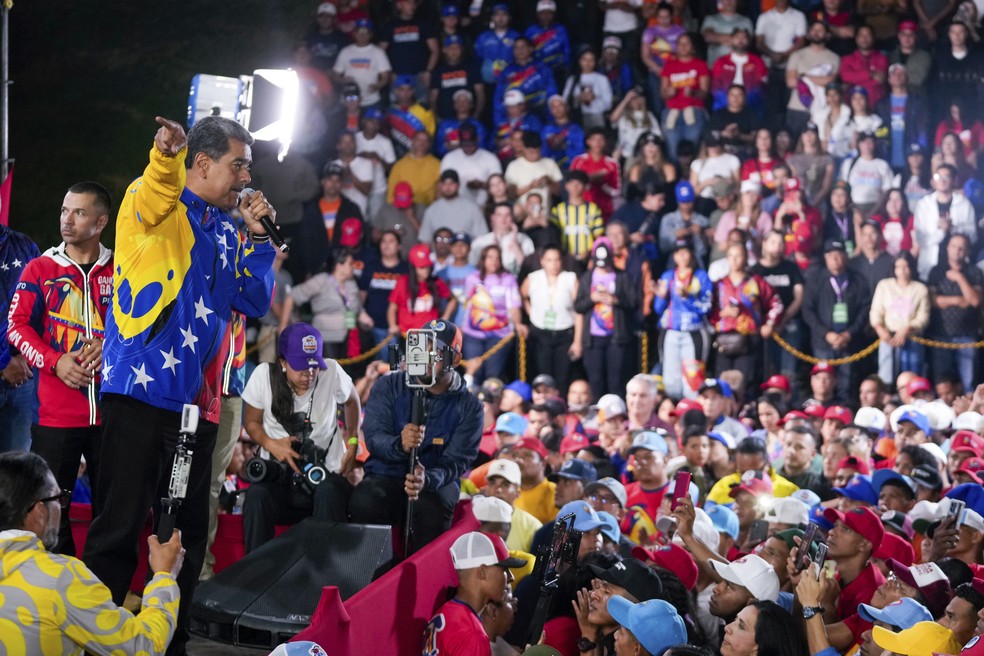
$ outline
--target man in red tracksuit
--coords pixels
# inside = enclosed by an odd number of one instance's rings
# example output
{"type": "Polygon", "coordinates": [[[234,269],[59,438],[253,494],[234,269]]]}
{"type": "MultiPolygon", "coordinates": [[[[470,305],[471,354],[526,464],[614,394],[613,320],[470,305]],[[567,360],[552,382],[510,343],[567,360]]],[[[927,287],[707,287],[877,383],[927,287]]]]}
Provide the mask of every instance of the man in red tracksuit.
{"type": "MultiPolygon", "coordinates": [[[[61,489],[72,491],[75,487],[81,456],[85,456],[91,482],[95,483],[100,441],[100,422],[98,390],[105,316],[112,292],[113,278],[113,252],[100,243],[100,234],[109,221],[110,197],[105,188],[95,182],[81,182],[68,189],[61,208],[60,229],[63,241],[26,265],[10,304],[7,336],[10,342],[38,372],[39,422],[31,427],[32,450],[46,460],[61,489]]],[[[56,554],[75,555],[75,547],[69,526],[69,512],[63,512],[56,554]]],[[[97,503],[97,490],[93,489],[93,505],[97,503]]]]}

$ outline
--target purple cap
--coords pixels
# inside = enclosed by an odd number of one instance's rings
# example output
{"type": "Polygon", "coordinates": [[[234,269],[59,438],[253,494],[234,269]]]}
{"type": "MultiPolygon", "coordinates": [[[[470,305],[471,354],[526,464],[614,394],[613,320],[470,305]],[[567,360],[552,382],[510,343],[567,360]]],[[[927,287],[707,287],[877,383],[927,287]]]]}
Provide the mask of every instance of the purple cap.
{"type": "Polygon", "coordinates": [[[327,365],[322,355],[323,344],[320,332],[309,324],[303,323],[296,323],[287,327],[281,334],[279,341],[279,355],[284,358],[289,366],[296,371],[304,371],[311,368],[326,369],[327,365]]]}

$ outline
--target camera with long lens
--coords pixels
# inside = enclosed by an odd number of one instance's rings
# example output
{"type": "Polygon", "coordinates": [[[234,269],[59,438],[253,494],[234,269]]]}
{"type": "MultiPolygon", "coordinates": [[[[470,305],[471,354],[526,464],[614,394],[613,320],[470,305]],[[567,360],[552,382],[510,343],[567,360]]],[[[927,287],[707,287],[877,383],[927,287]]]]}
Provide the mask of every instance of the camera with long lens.
{"type": "Polygon", "coordinates": [[[295,448],[299,456],[294,462],[302,474],[296,474],[289,464],[272,459],[254,457],[247,462],[244,471],[244,478],[251,483],[267,482],[294,486],[308,494],[312,494],[318,485],[326,479],[328,473],[323,464],[326,451],[317,447],[310,436],[314,429],[304,413],[294,413],[291,433],[300,439],[295,448]]]}

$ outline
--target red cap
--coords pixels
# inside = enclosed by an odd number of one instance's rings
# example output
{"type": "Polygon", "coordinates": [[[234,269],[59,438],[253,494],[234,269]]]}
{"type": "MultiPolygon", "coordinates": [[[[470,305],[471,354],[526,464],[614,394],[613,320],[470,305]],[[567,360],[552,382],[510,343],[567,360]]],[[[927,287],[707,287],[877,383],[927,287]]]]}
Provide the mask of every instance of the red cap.
{"type": "Polygon", "coordinates": [[[644,562],[650,560],[660,567],[668,570],[676,575],[687,589],[693,589],[697,582],[699,574],[698,568],[692,556],[688,551],[676,544],[647,549],[641,546],[632,547],[632,556],[644,562]]]}
{"type": "Polygon", "coordinates": [[[907,31],[918,32],[918,26],[916,22],[911,20],[906,20],[899,23],[898,28],[897,28],[899,32],[903,31],[907,31]]]}
{"type": "Polygon", "coordinates": [[[513,450],[526,449],[536,452],[542,459],[548,455],[548,451],[543,443],[540,439],[533,437],[523,437],[513,445],[513,450]]]}
{"type": "Polygon", "coordinates": [[[814,365],[811,370],[810,374],[811,376],[815,375],[819,373],[828,373],[833,375],[835,371],[835,367],[831,365],[825,361],[821,361],[814,365]]]}
{"type": "Polygon", "coordinates": [[[573,433],[563,438],[561,442],[559,450],[560,454],[575,453],[590,445],[590,442],[586,436],[580,433],[573,433]]]}
{"type": "Polygon", "coordinates": [[[769,377],[765,382],[760,385],[760,390],[765,390],[773,388],[782,390],[783,392],[788,393],[791,391],[791,387],[788,378],[780,373],[769,377]]]}
{"type": "Polygon", "coordinates": [[[926,392],[933,392],[930,381],[928,379],[921,377],[915,377],[909,381],[905,388],[907,393],[911,396],[917,393],[926,392]]]}
{"type": "Polygon", "coordinates": [[[784,187],[786,191],[801,191],[801,185],[799,179],[794,176],[790,176],[785,182],[784,187]]]}
{"type": "Polygon", "coordinates": [[[396,184],[394,188],[394,196],[393,205],[398,209],[405,209],[410,207],[413,203],[413,191],[411,185],[407,182],[403,181],[396,184]]]}
{"type": "Polygon", "coordinates": [[[341,225],[341,230],[339,244],[344,247],[351,248],[357,247],[361,243],[362,237],[362,220],[351,217],[344,220],[341,225]]]}
{"type": "Polygon", "coordinates": [[[702,404],[698,401],[694,399],[685,399],[680,400],[677,404],[675,409],[671,413],[672,416],[680,417],[690,410],[697,410],[703,412],[704,409],[702,404]]]}
{"type": "Polygon", "coordinates": [[[810,416],[803,412],[798,410],[792,410],[794,411],[787,412],[778,423],[782,425],[791,420],[800,419],[809,420],[810,416]]]}
{"type": "Polygon", "coordinates": [[[853,416],[850,410],[843,406],[835,405],[827,408],[824,414],[824,419],[830,419],[837,420],[846,426],[851,424],[853,420],[853,416]]]}
{"type": "Polygon", "coordinates": [[[955,473],[962,473],[967,475],[975,482],[979,484],[984,484],[984,478],[982,478],[982,474],[984,474],[984,459],[977,457],[971,457],[964,461],[955,473]]]}
{"type": "Polygon", "coordinates": [[[824,419],[826,412],[826,408],[820,404],[814,403],[805,407],[803,411],[807,416],[813,419],[824,419]]]}
{"type": "Polygon", "coordinates": [[[885,529],[878,515],[868,508],[864,507],[858,507],[845,512],[830,508],[824,509],[824,518],[831,523],[841,520],[847,527],[861,535],[872,544],[873,549],[877,550],[885,535],[885,529]]]}
{"type": "Polygon", "coordinates": [[[910,543],[903,538],[890,532],[886,532],[880,545],[878,545],[873,555],[875,558],[886,559],[893,559],[908,567],[912,565],[915,557],[914,550],[910,543]]]}
{"type": "Polygon", "coordinates": [[[729,496],[735,499],[740,492],[748,492],[755,496],[766,495],[773,495],[773,489],[772,481],[768,474],[761,471],[751,470],[743,473],[741,477],[741,483],[731,488],[729,496]]]}
{"type": "Polygon", "coordinates": [[[410,250],[408,259],[411,265],[415,267],[427,267],[432,265],[430,258],[430,249],[428,245],[424,244],[415,244],[410,250]]]}
{"type": "Polygon", "coordinates": [[[869,476],[871,474],[869,465],[865,460],[852,456],[848,456],[841,459],[838,463],[836,469],[837,470],[844,468],[853,470],[858,474],[869,476]]]}
{"type": "Polygon", "coordinates": [[[975,458],[980,458],[984,449],[984,440],[979,435],[968,430],[959,430],[951,437],[950,448],[950,452],[960,452],[971,453],[975,458]]]}

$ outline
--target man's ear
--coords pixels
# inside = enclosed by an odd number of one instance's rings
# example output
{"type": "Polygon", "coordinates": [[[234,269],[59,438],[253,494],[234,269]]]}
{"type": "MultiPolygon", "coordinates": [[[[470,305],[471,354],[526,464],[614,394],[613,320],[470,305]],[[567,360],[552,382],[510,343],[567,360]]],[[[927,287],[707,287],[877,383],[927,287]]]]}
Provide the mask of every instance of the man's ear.
{"type": "Polygon", "coordinates": [[[453,352],[452,361],[452,368],[456,368],[460,365],[462,358],[461,353],[457,352],[453,352]]]}
{"type": "Polygon", "coordinates": [[[45,519],[42,515],[44,511],[42,509],[43,503],[37,501],[25,516],[23,530],[34,532],[40,536],[45,526],[45,519]]]}
{"type": "Polygon", "coordinates": [[[203,178],[207,178],[207,175],[214,161],[203,151],[200,151],[194,155],[192,167],[191,168],[203,178]]]}

